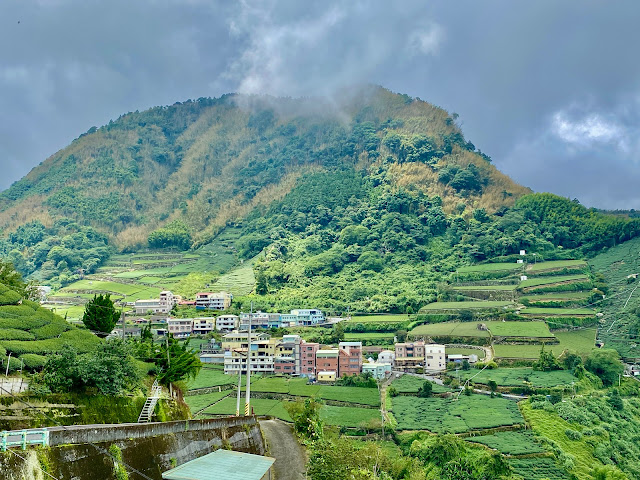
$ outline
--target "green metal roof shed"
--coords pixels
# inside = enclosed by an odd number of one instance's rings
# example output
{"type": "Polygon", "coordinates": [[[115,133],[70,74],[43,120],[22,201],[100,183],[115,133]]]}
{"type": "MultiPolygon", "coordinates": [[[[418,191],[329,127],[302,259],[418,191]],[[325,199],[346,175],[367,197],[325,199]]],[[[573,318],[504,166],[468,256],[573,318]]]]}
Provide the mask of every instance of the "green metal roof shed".
{"type": "Polygon", "coordinates": [[[221,449],[183,464],[162,474],[163,479],[170,480],[272,480],[271,467],[275,461],[274,458],[221,449]]]}

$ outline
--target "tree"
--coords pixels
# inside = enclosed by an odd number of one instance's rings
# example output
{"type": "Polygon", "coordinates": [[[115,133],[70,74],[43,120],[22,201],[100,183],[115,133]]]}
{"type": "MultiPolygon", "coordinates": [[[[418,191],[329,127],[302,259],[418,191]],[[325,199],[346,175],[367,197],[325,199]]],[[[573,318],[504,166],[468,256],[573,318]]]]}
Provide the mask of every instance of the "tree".
{"type": "Polygon", "coordinates": [[[294,423],[294,430],[300,435],[305,438],[313,441],[322,439],[323,435],[323,423],[320,417],[320,411],[322,404],[314,398],[309,398],[293,402],[286,402],[285,407],[294,423]]]}
{"type": "Polygon", "coordinates": [[[120,312],[116,310],[113,303],[110,298],[110,294],[101,294],[97,295],[85,305],[85,310],[82,320],[87,328],[95,332],[99,336],[104,337],[110,333],[114,328],[120,316],[120,312]]]}
{"type": "Polygon", "coordinates": [[[539,359],[534,365],[534,370],[547,371],[558,370],[562,369],[562,368],[558,361],[551,351],[546,352],[543,345],[540,352],[539,359]]]}
{"type": "Polygon", "coordinates": [[[0,259],[0,284],[3,284],[16,292],[22,297],[28,299],[34,299],[37,295],[37,291],[30,285],[25,282],[24,281],[21,274],[16,270],[12,262],[0,259]]]}
{"type": "Polygon", "coordinates": [[[159,383],[169,386],[174,383],[189,378],[195,378],[200,370],[202,365],[197,355],[188,348],[188,341],[180,345],[176,339],[171,336],[167,338],[165,343],[158,346],[154,353],[154,358],[158,372],[158,379],[159,383]]]}
{"type": "Polygon", "coordinates": [[[605,386],[610,386],[614,384],[618,381],[619,377],[624,372],[624,367],[620,359],[618,352],[612,349],[601,349],[599,350],[593,350],[585,363],[585,368],[599,377],[605,386]]]}
{"type": "Polygon", "coordinates": [[[489,380],[487,384],[489,387],[492,393],[494,393],[496,392],[498,387],[497,382],[493,380],[489,380]]]}
{"type": "Polygon", "coordinates": [[[425,398],[429,398],[432,394],[433,387],[431,383],[432,382],[427,381],[425,381],[422,386],[418,389],[418,397],[425,398]]]}
{"type": "Polygon", "coordinates": [[[129,353],[127,345],[118,340],[101,343],[94,350],[80,355],[75,348],[65,344],[60,352],[49,356],[42,373],[42,381],[52,392],[61,393],[72,391],[80,391],[88,387],[95,387],[102,395],[120,395],[130,390],[137,385],[138,375],[137,370],[129,353]]]}

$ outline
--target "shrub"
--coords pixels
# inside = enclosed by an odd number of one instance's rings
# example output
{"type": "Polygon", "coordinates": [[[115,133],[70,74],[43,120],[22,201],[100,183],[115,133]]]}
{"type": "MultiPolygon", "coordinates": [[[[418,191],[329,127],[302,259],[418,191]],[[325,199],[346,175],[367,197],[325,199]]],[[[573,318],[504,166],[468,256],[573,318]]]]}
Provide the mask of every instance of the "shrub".
{"type": "Polygon", "coordinates": [[[581,432],[574,430],[570,429],[566,429],[565,431],[565,435],[571,440],[578,441],[582,439],[583,435],[581,432]]]}
{"type": "Polygon", "coordinates": [[[45,356],[34,354],[23,354],[18,358],[24,362],[24,366],[29,369],[34,370],[42,368],[46,363],[47,359],[45,356]]]}

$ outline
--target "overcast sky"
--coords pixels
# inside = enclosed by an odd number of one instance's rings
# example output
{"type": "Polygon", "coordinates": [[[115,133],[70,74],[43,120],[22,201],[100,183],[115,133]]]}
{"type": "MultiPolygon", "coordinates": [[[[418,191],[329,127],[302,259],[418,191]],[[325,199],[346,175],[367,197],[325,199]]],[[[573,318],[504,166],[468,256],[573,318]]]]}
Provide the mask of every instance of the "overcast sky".
{"type": "Polygon", "coordinates": [[[587,206],[640,209],[640,62],[636,61],[640,44],[640,1],[553,0],[363,1],[315,1],[109,0],[1,0],[0,9],[0,188],[5,188],[93,125],[100,126],[126,112],[203,96],[218,96],[230,92],[267,93],[288,96],[327,94],[342,86],[367,82],[412,95],[458,113],[466,138],[492,157],[495,165],[525,186],[578,199],[587,206]]]}

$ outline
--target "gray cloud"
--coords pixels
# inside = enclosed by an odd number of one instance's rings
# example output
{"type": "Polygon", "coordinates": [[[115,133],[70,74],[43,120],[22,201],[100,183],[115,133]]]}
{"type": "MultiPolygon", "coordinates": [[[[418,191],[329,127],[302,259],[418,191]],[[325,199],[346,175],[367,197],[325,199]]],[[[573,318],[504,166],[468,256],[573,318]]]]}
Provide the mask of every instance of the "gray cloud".
{"type": "Polygon", "coordinates": [[[88,128],[105,123],[125,112],[202,96],[216,96],[232,91],[292,96],[327,95],[341,87],[363,82],[380,84],[392,90],[413,95],[459,113],[466,136],[494,159],[496,165],[521,183],[536,189],[579,198],[587,205],[615,208],[640,208],[638,156],[640,152],[640,63],[633,61],[633,48],[640,43],[640,32],[635,23],[640,13],[640,3],[634,0],[603,3],[596,0],[510,2],[462,0],[458,2],[401,1],[392,3],[360,0],[316,2],[244,0],[240,2],[193,0],[88,1],[72,0],[6,0],[0,4],[0,162],[5,172],[0,187],[5,187],[88,128]]]}

